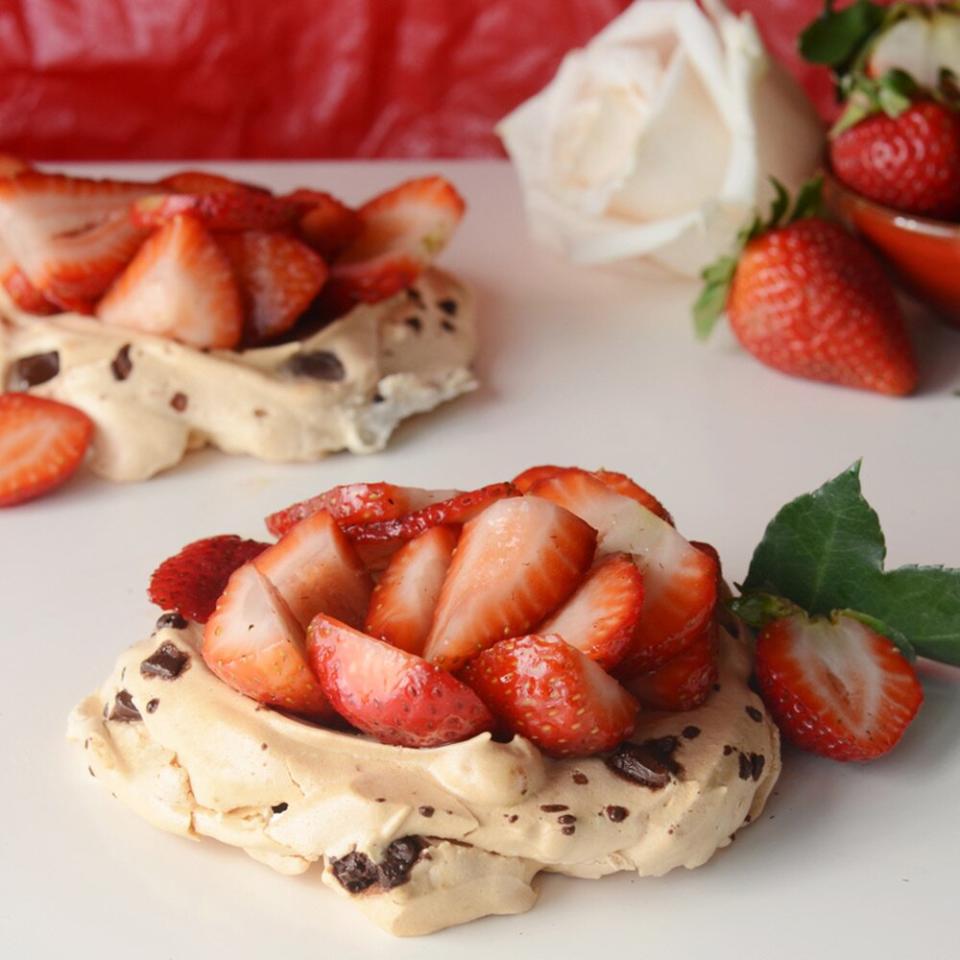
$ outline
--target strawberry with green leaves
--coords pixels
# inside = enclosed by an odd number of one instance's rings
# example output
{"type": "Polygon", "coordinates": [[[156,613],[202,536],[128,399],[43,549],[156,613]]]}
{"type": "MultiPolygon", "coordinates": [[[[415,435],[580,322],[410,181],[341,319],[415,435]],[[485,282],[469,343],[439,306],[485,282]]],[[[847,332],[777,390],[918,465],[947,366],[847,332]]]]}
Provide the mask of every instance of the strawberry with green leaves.
{"type": "Polygon", "coordinates": [[[724,309],[740,343],[761,362],[790,375],[895,395],[908,395],[917,385],[916,361],[893,288],[876,259],[862,243],[820,213],[820,181],[815,180],[802,189],[792,210],[785,189],[775,182],[776,196],[766,222],[757,217],[740,235],[735,251],[703,270],[705,287],[693,310],[698,336],[707,337],[724,309]]]}

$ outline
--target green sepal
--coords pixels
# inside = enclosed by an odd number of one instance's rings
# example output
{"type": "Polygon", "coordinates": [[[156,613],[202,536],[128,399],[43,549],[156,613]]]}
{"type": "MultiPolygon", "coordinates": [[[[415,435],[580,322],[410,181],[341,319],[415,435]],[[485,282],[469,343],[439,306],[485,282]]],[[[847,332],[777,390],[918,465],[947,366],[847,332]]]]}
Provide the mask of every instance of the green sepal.
{"type": "Polygon", "coordinates": [[[772,621],[804,612],[799,606],[784,598],[760,591],[753,591],[727,601],[728,608],[742,621],[756,630],[761,630],[772,621]]]}

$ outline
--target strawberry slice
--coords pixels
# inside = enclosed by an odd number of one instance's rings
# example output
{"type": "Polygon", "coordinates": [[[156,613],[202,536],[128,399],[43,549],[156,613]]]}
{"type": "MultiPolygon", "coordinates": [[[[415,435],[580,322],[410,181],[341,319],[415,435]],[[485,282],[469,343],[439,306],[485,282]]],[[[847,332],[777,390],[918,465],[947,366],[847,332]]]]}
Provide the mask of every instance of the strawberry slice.
{"type": "Polygon", "coordinates": [[[711,618],[717,595],[717,569],[712,557],[690,545],[674,528],[635,500],[617,493],[586,471],[572,468],[555,477],[539,481],[530,490],[530,495],[551,500],[581,517],[599,532],[598,552],[604,554],[614,552],[632,554],[644,575],[645,597],[633,644],[626,659],[635,671],[653,669],[680,653],[711,618]]]}
{"type": "Polygon", "coordinates": [[[684,711],[693,709],[705,702],[718,676],[713,624],[709,622],[685,650],[655,670],[626,676],[618,671],[617,676],[623,684],[639,701],[644,708],[665,711],[684,711]]]}
{"type": "MultiPolygon", "coordinates": [[[[672,525],[674,520],[659,500],[625,474],[606,470],[587,471],[615,492],[635,500],[672,525]]],[[[556,477],[571,469],[581,469],[549,465],[542,465],[529,468],[514,478],[513,483],[521,493],[526,493],[539,481],[556,477]]]]}
{"type": "Polygon", "coordinates": [[[6,272],[3,281],[3,285],[6,292],[17,307],[26,312],[37,315],[49,315],[58,311],[58,307],[44,296],[30,281],[28,277],[18,267],[14,266],[6,272]]]}
{"type": "Polygon", "coordinates": [[[132,202],[156,189],[149,184],[81,179],[29,170],[12,178],[0,179],[0,235],[12,258],[41,293],[63,308],[89,311],[91,303],[104,291],[127,264],[144,238],[145,232],[130,221],[127,210],[132,202]]]}
{"type": "Polygon", "coordinates": [[[232,348],[239,342],[243,323],[241,300],[229,261],[211,236],[195,218],[181,214],[171,220],[149,237],[132,261],[98,305],[97,314],[105,324],[127,327],[170,338],[198,348],[232,348]]]}
{"type": "Polygon", "coordinates": [[[840,761],[866,761],[882,756],[896,745],[921,706],[924,694],[912,666],[891,642],[849,615],[835,615],[833,619],[809,619],[802,613],[772,621],[760,634],[756,651],[756,674],[763,699],[784,735],[800,748],[840,761]]]}
{"type": "Polygon", "coordinates": [[[279,230],[290,226],[295,221],[298,211],[297,205],[283,198],[275,197],[264,191],[234,186],[228,189],[207,192],[154,194],[140,198],[131,206],[130,215],[133,223],[139,227],[150,229],[161,226],[176,216],[185,213],[197,218],[211,231],[279,230]]]}
{"type": "Polygon", "coordinates": [[[244,343],[258,344],[278,336],[291,328],[323,286],[328,271],[323,260],[309,248],[294,238],[284,234],[249,230],[240,233],[220,235],[219,242],[231,263],[239,284],[245,307],[245,322],[244,343]]]}
{"type": "Polygon", "coordinates": [[[281,536],[302,519],[322,510],[328,511],[341,526],[364,525],[380,521],[393,520],[433,503],[444,501],[458,494],[458,491],[435,491],[416,488],[399,487],[392,484],[380,482],[338,485],[314,497],[296,503],[267,517],[266,524],[269,531],[276,536],[281,536]]]}
{"type": "Polygon", "coordinates": [[[302,211],[298,225],[299,236],[326,260],[331,260],[348,247],[360,235],[362,224],[358,213],[328,193],[302,188],[288,194],[285,198],[297,204],[302,211]]]}
{"type": "Polygon", "coordinates": [[[504,636],[516,636],[532,628],[570,596],[589,568],[596,545],[596,531],[571,513],[540,498],[516,497],[498,500],[466,524],[442,588],[424,654],[428,660],[455,672],[469,659],[504,636]]]}
{"type": "Polygon", "coordinates": [[[459,532],[455,527],[436,526],[403,545],[392,557],[382,577],[373,591],[365,627],[368,634],[409,652],[418,654],[422,653],[432,622],[439,595],[457,543],[459,532]]]}
{"type": "Polygon", "coordinates": [[[324,691],[338,713],[363,732],[386,744],[418,748],[439,746],[467,739],[493,728],[493,717],[474,692],[450,674],[419,657],[361,633],[330,617],[321,615],[311,623],[307,641],[309,661],[324,691]]]}
{"type": "Polygon", "coordinates": [[[327,613],[354,626],[362,625],[370,600],[372,582],[352,547],[333,518],[325,511],[313,515],[295,526],[277,543],[271,546],[256,558],[254,564],[278,591],[294,617],[304,629],[318,613],[327,613]]]}
{"type": "Polygon", "coordinates": [[[0,394],[0,507],[14,505],[42,495],[65,482],[82,463],[93,434],[93,424],[85,414],[76,408],[51,400],[24,393],[11,392],[0,394]]]}
{"type": "Polygon", "coordinates": [[[192,542],[159,565],[152,575],[148,590],[149,599],[164,610],[175,610],[187,618],[199,623],[207,623],[233,572],[265,550],[268,544],[231,535],[219,535],[192,542]]]}
{"type": "Polygon", "coordinates": [[[201,652],[209,668],[224,682],[239,692],[261,703],[272,705],[315,719],[326,719],[332,714],[329,705],[306,660],[303,630],[276,589],[253,563],[246,563],[233,573],[205,628],[201,652]]]}
{"type": "Polygon", "coordinates": [[[9,178],[15,176],[31,168],[26,162],[15,156],[8,154],[0,154],[0,178],[9,178]]]}
{"type": "Polygon", "coordinates": [[[193,194],[252,191],[264,194],[269,194],[269,190],[258,185],[237,181],[222,175],[205,171],[186,170],[177,172],[158,181],[160,185],[176,193],[193,194]]]}
{"type": "Polygon", "coordinates": [[[346,533],[355,543],[364,545],[391,541],[399,543],[412,539],[432,527],[440,525],[460,525],[477,516],[491,504],[503,498],[515,497],[517,492],[511,483],[499,482],[468,492],[454,492],[453,496],[427,505],[394,519],[386,519],[364,524],[352,523],[346,526],[346,533]]]}
{"type": "Polygon", "coordinates": [[[556,634],[608,670],[620,662],[632,643],[644,596],[643,577],[630,555],[616,554],[605,557],[591,571],[567,602],[538,628],[541,634],[556,634]]]}
{"type": "Polygon", "coordinates": [[[526,737],[547,753],[557,757],[586,756],[613,748],[633,732],[639,707],[635,699],[595,662],[557,636],[530,636],[501,640],[478,655],[464,669],[463,678],[497,718],[513,732],[526,737]]]}
{"type": "Polygon", "coordinates": [[[441,177],[431,176],[406,182],[368,201],[357,211],[362,227],[360,234],[333,263],[327,295],[342,308],[358,302],[375,302],[386,298],[409,286],[446,245],[463,215],[465,203],[453,186],[441,177]]]}

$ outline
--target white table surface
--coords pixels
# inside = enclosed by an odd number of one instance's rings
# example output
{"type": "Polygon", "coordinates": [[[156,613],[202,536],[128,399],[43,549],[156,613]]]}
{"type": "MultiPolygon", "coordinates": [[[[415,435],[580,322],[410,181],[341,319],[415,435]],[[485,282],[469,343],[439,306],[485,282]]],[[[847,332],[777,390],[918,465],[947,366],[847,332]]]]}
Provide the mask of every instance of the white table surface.
{"type": "MultiPolygon", "coordinates": [[[[431,163],[218,165],[224,172],[277,187],[318,186],[356,202],[408,176],[438,170],[454,179],[470,203],[469,215],[442,263],[476,284],[482,332],[479,392],[402,426],[386,453],[363,458],[342,454],[313,465],[279,466],[206,452],[148,483],[118,487],[86,474],[54,496],[0,514],[3,657],[0,684],[3,774],[0,792],[0,954],[8,958],[135,956],[144,960],[325,956],[448,958],[621,956],[744,958],[957,957],[960,856],[960,671],[926,669],[926,705],[900,747],[889,758],[868,766],[846,766],[787,752],[784,775],[764,816],[704,868],[655,880],[617,876],[594,882],[545,877],[539,905],[527,915],[484,920],[420,940],[392,940],[323,886],[315,872],[288,879],[211,840],[195,844],[153,830],[88,777],[81,755],[63,739],[70,707],[103,680],[119,650],[149,633],[157,613],[144,598],[148,576],[158,562],[192,539],[224,531],[260,537],[267,512],[337,483],[381,479],[414,486],[469,487],[503,479],[536,462],[604,466],[628,472],[666,501],[686,535],[718,545],[729,579],[740,580],[766,523],[783,502],[833,476],[862,455],[864,490],[885,523],[891,565],[908,562],[960,564],[960,397],[960,333],[923,322],[917,330],[924,375],[920,394],[906,401],[793,380],[770,371],[739,350],[725,329],[704,347],[694,340],[687,312],[694,285],[660,276],[641,279],[576,268],[535,247],[527,240],[517,186],[505,163],[431,163]]],[[[99,166],[96,174],[150,177],[172,165],[99,166]]]]}

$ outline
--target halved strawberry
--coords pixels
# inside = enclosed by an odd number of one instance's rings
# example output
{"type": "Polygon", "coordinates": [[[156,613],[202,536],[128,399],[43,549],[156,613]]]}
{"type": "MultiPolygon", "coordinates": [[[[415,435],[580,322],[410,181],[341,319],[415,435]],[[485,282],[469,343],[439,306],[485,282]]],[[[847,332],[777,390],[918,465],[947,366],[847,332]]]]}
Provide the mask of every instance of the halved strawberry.
{"type": "Polygon", "coordinates": [[[412,653],[422,653],[432,622],[439,595],[458,540],[459,532],[455,527],[439,526],[430,529],[402,546],[393,556],[373,592],[364,630],[370,635],[412,653]]]}
{"type": "Polygon", "coordinates": [[[712,615],[717,595],[717,570],[711,556],[694,548],[671,526],[635,500],[616,493],[595,477],[585,471],[572,468],[553,478],[539,481],[531,489],[529,495],[545,498],[559,504],[582,518],[599,532],[598,552],[603,554],[615,552],[632,554],[644,575],[645,597],[634,640],[626,659],[636,671],[653,669],[675,656],[689,644],[712,615]]]}
{"type": "Polygon", "coordinates": [[[233,572],[265,550],[268,544],[231,535],[222,535],[206,538],[190,543],[159,565],[152,575],[148,589],[149,600],[166,610],[175,610],[187,618],[199,623],[205,623],[210,617],[233,572]]]}
{"type": "Polygon", "coordinates": [[[147,232],[131,223],[128,213],[129,204],[156,189],[149,184],[90,180],[28,170],[12,178],[0,179],[0,235],[12,258],[41,293],[65,309],[89,310],[91,304],[109,285],[131,259],[147,232]]]}
{"type": "Polygon", "coordinates": [[[231,263],[238,281],[245,308],[244,343],[257,344],[275,337],[290,329],[317,294],[325,282],[327,271],[324,261],[308,247],[286,234],[249,230],[243,232],[219,235],[218,241],[231,263]]]}
{"type": "Polygon", "coordinates": [[[359,729],[383,743],[407,747],[434,747],[467,739],[493,728],[493,717],[474,692],[450,674],[418,657],[354,630],[333,618],[321,615],[311,623],[307,640],[310,663],[324,691],[338,713],[359,729]]]}
{"type": "Polygon", "coordinates": [[[708,623],[682,652],[655,670],[626,676],[618,671],[617,676],[623,684],[639,701],[644,708],[666,711],[684,711],[694,709],[706,700],[718,676],[715,647],[715,630],[712,623],[708,623]]]}
{"type": "Polygon", "coordinates": [[[329,513],[321,512],[309,517],[289,530],[279,542],[271,546],[256,558],[254,565],[275,587],[304,630],[318,613],[327,613],[354,626],[362,625],[369,605],[372,583],[352,546],[329,513]]]}
{"type": "Polygon", "coordinates": [[[161,186],[178,193],[193,194],[219,193],[226,191],[242,192],[251,190],[256,192],[269,194],[269,190],[261,186],[235,180],[222,175],[205,171],[185,170],[167,176],[158,181],[161,186]]]}
{"type": "Polygon", "coordinates": [[[246,563],[233,573],[205,628],[201,653],[207,665],[220,679],[239,692],[261,703],[277,706],[295,713],[317,719],[330,717],[330,707],[306,660],[303,630],[276,589],[253,563],[246,563]]]}
{"type": "Polygon", "coordinates": [[[13,177],[29,169],[29,164],[17,157],[9,154],[0,154],[0,178],[4,178],[13,177]]]}
{"type": "Polygon", "coordinates": [[[392,541],[401,542],[412,539],[432,527],[440,525],[460,525],[477,516],[491,504],[503,498],[515,497],[517,492],[511,483],[499,482],[468,492],[454,492],[453,496],[424,506],[402,515],[396,519],[387,519],[364,524],[351,524],[346,527],[346,533],[356,544],[369,544],[392,541]]]}
{"type": "Polygon", "coordinates": [[[808,619],[803,613],[773,621],[759,634],[756,652],[756,674],[763,700],[785,736],[801,748],[839,761],[865,761],[881,756],[895,746],[923,703],[923,691],[912,666],[891,642],[849,615],[835,615],[833,619],[808,619]]]}
{"type": "Polygon", "coordinates": [[[544,751],[557,757],[586,756],[613,748],[631,734],[635,726],[638,705],[634,698],[596,663],[558,636],[531,635],[497,642],[475,657],[464,670],[463,678],[497,718],[513,732],[528,738],[544,751]]]}
{"type": "Polygon", "coordinates": [[[604,558],[595,566],[567,602],[538,628],[540,634],[556,634],[608,670],[620,662],[632,643],[644,596],[643,576],[630,555],[614,554],[604,558]]]}
{"type": "Polygon", "coordinates": [[[433,503],[445,501],[457,495],[458,491],[437,491],[397,486],[382,482],[338,485],[311,498],[301,501],[268,516],[265,522],[269,531],[279,537],[304,518],[322,510],[328,511],[341,526],[361,525],[395,519],[433,503]]]}
{"type": "Polygon", "coordinates": [[[349,246],[360,235],[362,224],[358,213],[328,193],[302,188],[286,195],[286,199],[293,201],[301,210],[298,226],[299,235],[326,260],[331,260],[349,246]]]}
{"type": "Polygon", "coordinates": [[[170,338],[198,348],[232,348],[239,342],[242,330],[243,316],[239,292],[229,261],[212,237],[196,219],[187,214],[172,219],[149,237],[130,264],[99,303],[96,313],[105,324],[127,327],[170,338]]]}
{"type": "Polygon", "coordinates": [[[453,186],[441,177],[432,176],[409,181],[368,201],[357,210],[362,226],[361,234],[334,261],[326,294],[343,307],[358,302],[375,302],[393,295],[408,286],[446,245],[463,215],[465,203],[453,186]]]}
{"type": "Polygon", "coordinates": [[[210,231],[280,230],[294,224],[298,211],[296,204],[263,191],[234,186],[224,190],[194,193],[159,193],[140,198],[131,207],[130,214],[134,225],[150,229],[161,226],[177,215],[186,213],[196,217],[210,231]]]}
{"type": "Polygon", "coordinates": [[[9,392],[0,394],[0,507],[14,505],[39,496],[64,483],[82,463],[93,434],[93,424],[82,411],[62,403],[24,393],[9,392]]]}
{"type": "Polygon", "coordinates": [[[498,500],[466,524],[442,588],[424,654],[427,659],[454,672],[483,649],[506,636],[516,636],[529,630],[566,600],[581,581],[592,560],[596,544],[596,531],[570,512],[539,498],[516,497],[498,500]]]}
{"type": "Polygon", "coordinates": [[[28,277],[18,267],[14,266],[6,273],[3,279],[3,286],[9,296],[16,306],[29,313],[37,315],[49,315],[58,311],[58,307],[44,296],[30,281],[28,277]]]}

